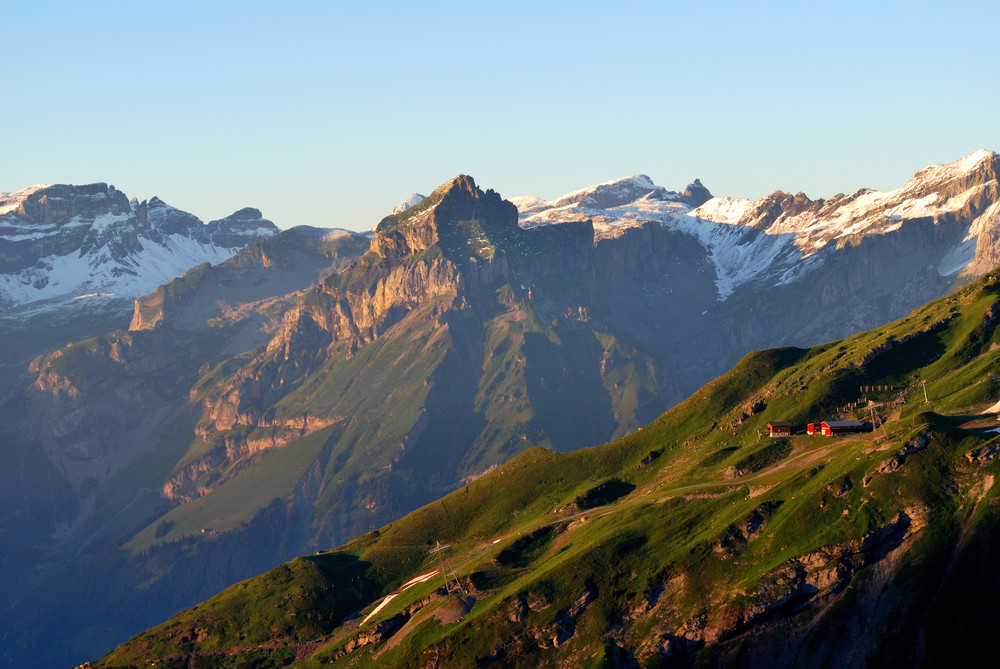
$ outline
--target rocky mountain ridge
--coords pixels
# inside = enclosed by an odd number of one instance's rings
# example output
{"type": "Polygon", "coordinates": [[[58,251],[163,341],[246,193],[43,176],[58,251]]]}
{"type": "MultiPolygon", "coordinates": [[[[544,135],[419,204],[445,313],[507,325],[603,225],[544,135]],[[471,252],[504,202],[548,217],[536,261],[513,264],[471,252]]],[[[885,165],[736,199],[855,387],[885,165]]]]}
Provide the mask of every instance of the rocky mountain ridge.
{"type": "Polygon", "coordinates": [[[40,185],[9,194],[0,194],[0,307],[5,311],[39,308],[58,309],[69,301],[91,297],[120,297],[130,301],[202,262],[219,263],[250,243],[275,234],[279,229],[256,209],[246,207],[225,218],[205,224],[192,215],[168,205],[157,197],[141,202],[102,182],[83,186],[61,185],[40,185]]]}
{"type": "Polygon", "coordinates": [[[990,150],[979,150],[955,162],[921,169],[901,188],[884,193],[867,189],[814,202],[802,193],[794,195],[778,191],[755,201],[712,196],[697,179],[682,195],[657,186],[645,175],[623,178],[577,191],[550,202],[528,197],[514,198],[519,207],[522,227],[561,223],[568,220],[592,220],[598,239],[616,236],[628,229],[655,222],[698,238],[706,248],[716,268],[719,300],[727,300],[740,285],[761,277],[769,277],[771,284],[798,280],[823,264],[809,259],[829,246],[840,248],[877,236],[898,232],[906,223],[926,223],[956,232],[935,268],[942,277],[975,278],[996,265],[1000,217],[997,180],[1000,156],[990,150]]]}

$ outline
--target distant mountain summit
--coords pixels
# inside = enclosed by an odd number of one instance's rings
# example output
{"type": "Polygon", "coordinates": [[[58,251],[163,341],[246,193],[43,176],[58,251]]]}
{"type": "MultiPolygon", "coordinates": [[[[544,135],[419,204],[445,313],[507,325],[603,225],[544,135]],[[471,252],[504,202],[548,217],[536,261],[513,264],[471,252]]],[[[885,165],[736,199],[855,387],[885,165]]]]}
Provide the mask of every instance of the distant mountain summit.
{"type": "Polygon", "coordinates": [[[399,214],[404,212],[408,209],[420,203],[426,196],[414,192],[410,197],[394,207],[392,214],[399,214]]]}
{"type": "Polygon", "coordinates": [[[598,214],[595,224],[599,236],[614,236],[614,230],[620,231],[636,221],[626,216],[619,220],[612,215],[602,215],[598,213],[620,210],[625,214],[625,209],[656,203],[654,209],[665,212],[675,209],[686,211],[703,203],[713,197],[697,178],[684,191],[679,193],[654,184],[650,177],[640,174],[620,178],[580,189],[562,196],[551,202],[530,196],[514,197],[511,201],[520,209],[521,223],[526,227],[569,220],[578,220],[598,214]]]}
{"type": "Polygon", "coordinates": [[[142,203],[103,183],[80,185],[41,185],[0,195],[0,311],[29,308],[58,308],[78,298],[94,296],[117,296],[130,301],[198,264],[222,262],[246,245],[275,234],[279,229],[256,209],[246,207],[225,218],[205,224],[196,217],[170,206],[156,197],[142,203]]]}
{"type": "Polygon", "coordinates": [[[691,213],[695,216],[713,222],[750,227],[775,235],[791,235],[794,245],[805,255],[810,255],[831,242],[843,244],[855,243],[865,236],[886,234],[899,230],[904,221],[923,220],[946,224],[953,220],[967,221],[968,233],[942,270],[946,275],[952,268],[956,271],[976,259],[989,261],[1000,259],[992,250],[1000,223],[999,195],[997,179],[1000,157],[992,151],[981,150],[952,163],[928,167],[918,172],[901,188],[886,193],[863,188],[850,195],[838,194],[826,200],[811,200],[803,193],[793,195],[779,191],[758,200],[738,200],[718,198],[705,204],[691,213]]]}

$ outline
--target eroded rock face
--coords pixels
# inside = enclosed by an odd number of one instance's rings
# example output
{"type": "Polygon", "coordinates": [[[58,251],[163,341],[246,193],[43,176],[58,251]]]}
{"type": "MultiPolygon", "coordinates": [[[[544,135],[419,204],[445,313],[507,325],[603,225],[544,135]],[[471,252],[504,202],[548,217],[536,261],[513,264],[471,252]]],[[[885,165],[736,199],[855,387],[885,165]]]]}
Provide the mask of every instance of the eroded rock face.
{"type": "Polygon", "coordinates": [[[772,654],[770,648],[744,653],[740,659],[760,661],[762,666],[796,666],[796,650],[811,626],[798,627],[803,619],[816,620],[805,612],[821,615],[842,595],[861,568],[892,562],[892,556],[923,527],[922,513],[915,510],[911,514],[903,510],[892,520],[857,539],[830,545],[793,558],[760,578],[758,582],[748,589],[714,593],[703,609],[690,611],[687,575],[683,573],[654,582],[639,607],[622,617],[622,625],[612,633],[641,660],[693,663],[701,649],[714,645],[719,649],[742,648],[741,638],[756,642],[774,635],[782,640],[772,654]],[[630,630],[651,630],[635,636],[630,630]],[[734,605],[723,605],[729,599],[739,602],[734,605]]]}
{"type": "Polygon", "coordinates": [[[709,642],[735,635],[756,622],[781,612],[787,612],[797,607],[802,607],[822,596],[842,590],[857,571],[866,565],[881,560],[902,543],[911,527],[911,518],[904,512],[900,512],[894,520],[856,540],[833,545],[794,558],[777,570],[764,576],[750,595],[750,602],[745,606],[727,611],[715,625],[707,627],[703,636],[695,639],[709,642]]]}
{"type": "Polygon", "coordinates": [[[713,551],[725,557],[731,557],[744,548],[760,534],[764,527],[769,516],[783,503],[777,499],[765,503],[754,509],[744,521],[735,525],[731,525],[713,545],[713,551]]]}
{"type": "Polygon", "coordinates": [[[705,203],[713,197],[710,191],[704,186],[700,180],[696,178],[692,183],[687,186],[682,195],[686,202],[693,207],[697,207],[705,203]]]}

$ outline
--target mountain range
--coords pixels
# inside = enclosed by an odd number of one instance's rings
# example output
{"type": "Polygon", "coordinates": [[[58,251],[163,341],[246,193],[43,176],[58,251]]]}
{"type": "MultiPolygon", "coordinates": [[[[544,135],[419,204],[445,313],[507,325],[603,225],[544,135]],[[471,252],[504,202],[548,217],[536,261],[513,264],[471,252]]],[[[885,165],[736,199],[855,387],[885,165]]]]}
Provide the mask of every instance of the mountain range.
{"type": "Polygon", "coordinates": [[[245,245],[275,234],[279,229],[256,209],[244,208],[223,219],[205,224],[194,216],[172,207],[156,197],[140,202],[101,182],[85,186],[40,185],[12,193],[0,193],[0,306],[7,313],[33,304],[35,309],[64,307],[67,300],[104,296],[122,296],[130,301],[203,262],[218,263],[228,258],[245,245]]]}
{"type": "Polygon", "coordinates": [[[7,352],[0,366],[0,389],[36,355],[76,340],[127,326],[134,300],[200,263],[220,263],[245,246],[274,234],[279,230],[256,209],[246,207],[225,218],[205,224],[194,216],[168,205],[157,197],[141,202],[102,182],[83,186],[41,184],[12,193],[0,193],[0,341],[7,352]]]}
{"type": "MultiPolygon", "coordinates": [[[[233,582],[300,554],[335,546],[490,474],[491,469],[537,445],[561,453],[631,435],[755,349],[784,345],[810,346],[885,324],[995,267],[999,156],[985,150],[948,165],[925,168],[895,192],[866,191],[815,201],[779,192],[755,201],[714,198],[697,179],[683,191],[667,191],[641,175],[593,186],[549,202],[527,197],[507,201],[463,175],[407,202],[368,235],[300,228],[273,234],[217,265],[201,265],[135,300],[130,327],[70,344],[34,359],[0,407],[11,419],[1,427],[6,515],[0,527],[17,584],[5,598],[7,653],[24,667],[26,658],[80,658],[108,646],[233,582]]],[[[752,404],[734,427],[756,415],[752,404]]]]}

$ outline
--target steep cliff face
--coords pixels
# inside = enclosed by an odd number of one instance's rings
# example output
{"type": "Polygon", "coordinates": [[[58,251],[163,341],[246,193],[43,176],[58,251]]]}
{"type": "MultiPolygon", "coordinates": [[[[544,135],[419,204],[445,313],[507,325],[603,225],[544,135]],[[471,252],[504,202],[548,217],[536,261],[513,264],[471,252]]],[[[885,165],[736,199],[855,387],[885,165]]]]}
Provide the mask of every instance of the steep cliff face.
{"type": "MultiPolygon", "coordinates": [[[[298,395],[305,395],[335,368],[380,337],[390,338],[394,328],[406,329],[405,320],[440,319],[445,312],[470,310],[469,302],[487,286],[505,282],[509,270],[503,253],[497,254],[495,243],[505,244],[520,234],[515,209],[492,191],[481,192],[470,178],[461,176],[442,186],[420,205],[383,221],[371,243],[371,250],[356,263],[305,294],[298,305],[285,312],[280,327],[261,352],[220,385],[207,389],[203,400],[204,416],[198,428],[199,437],[215,446],[202,458],[218,466],[220,458],[228,463],[253,453],[262,445],[280,446],[288,440],[344,420],[341,398],[334,395],[313,401],[294,395],[306,383],[310,385],[298,395]],[[274,439],[274,424],[302,424],[301,430],[274,439]],[[423,313],[433,303],[439,316],[423,313]],[[264,441],[253,431],[269,433],[264,441]]],[[[166,488],[170,496],[213,468],[199,465],[187,473],[173,477],[166,488]]],[[[415,429],[415,422],[403,430],[408,433],[415,429]]]]}

